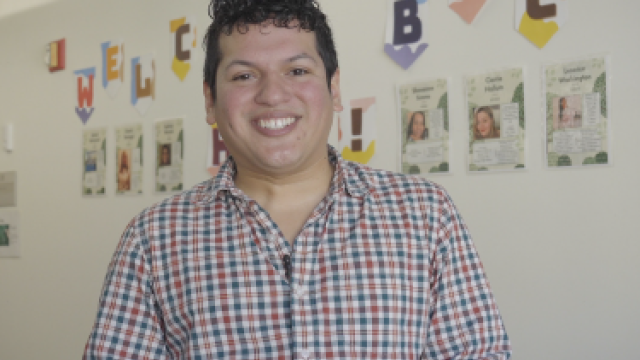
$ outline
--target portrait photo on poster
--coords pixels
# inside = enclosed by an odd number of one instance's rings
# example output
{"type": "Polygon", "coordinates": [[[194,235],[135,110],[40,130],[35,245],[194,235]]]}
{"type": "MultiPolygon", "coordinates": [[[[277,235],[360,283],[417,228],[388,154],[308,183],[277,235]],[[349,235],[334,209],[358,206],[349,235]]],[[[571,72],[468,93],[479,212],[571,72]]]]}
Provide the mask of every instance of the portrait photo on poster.
{"type": "Polygon", "coordinates": [[[117,151],[117,166],[118,171],[117,176],[117,191],[120,192],[129,191],[131,188],[131,170],[130,166],[131,160],[131,149],[121,149],[117,151]]]}
{"type": "Polygon", "coordinates": [[[477,107],[472,109],[473,113],[473,140],[491,139],[500,138],[500,104],[495,104],[493,105],[486,105],[477,107]]]}
{"type": "Polygon", "coordinates": [[[142,124],[131,125],[118,127],[115,129],[116,135],[116,196],[129,195],[141,195],[143,192],[143,160],[142,156],[143,142],[143,128],[142,124]]]}

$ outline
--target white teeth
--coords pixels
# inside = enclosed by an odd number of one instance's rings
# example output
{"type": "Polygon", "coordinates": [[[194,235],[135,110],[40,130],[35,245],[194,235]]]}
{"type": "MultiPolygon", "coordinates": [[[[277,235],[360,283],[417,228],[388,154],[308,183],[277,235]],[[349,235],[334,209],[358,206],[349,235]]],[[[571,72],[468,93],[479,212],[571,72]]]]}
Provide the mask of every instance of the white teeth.
{"type": "Polygon", "coordinates": [[[292,124],[295,120],[295,118],[291,117],[290,118],[268,119],[260,119],[258,123],[260,127],[273,130],[281,129],[292,124]]]}

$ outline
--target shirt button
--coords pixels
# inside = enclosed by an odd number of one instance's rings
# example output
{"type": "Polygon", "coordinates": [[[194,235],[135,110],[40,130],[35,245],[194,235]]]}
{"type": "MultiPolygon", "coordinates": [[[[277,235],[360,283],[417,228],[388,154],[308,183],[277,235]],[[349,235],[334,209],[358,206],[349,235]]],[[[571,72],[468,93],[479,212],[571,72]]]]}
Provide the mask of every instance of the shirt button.
{"type": "Polygon", "coordinates": [[[306,291],[305,287],[300,285],[298,287],[297,285],[294,291],[294,296],[299,299],[300,298],[301,298],[305,295],[306,291]]]}
{"type": "Polygon", "coordinates": [[[301,352],[301,357],[304,359],[308,359],[310,355],[310,351],[307,349],[303,349],[301,352]]]}

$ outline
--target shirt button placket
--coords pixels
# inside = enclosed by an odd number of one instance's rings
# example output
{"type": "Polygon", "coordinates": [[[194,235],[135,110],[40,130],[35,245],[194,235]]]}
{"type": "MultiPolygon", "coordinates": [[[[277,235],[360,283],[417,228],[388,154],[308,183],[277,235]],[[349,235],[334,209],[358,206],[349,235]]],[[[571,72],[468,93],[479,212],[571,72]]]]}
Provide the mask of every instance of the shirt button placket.
{"type": "Polygon", "coordinates": [[[298,350],[299,356],[298,358],[305,360],[309,359],[310,353],[309,349],[307,348],[309,339],[306,339],[302,330],[306,327],[304,325],[305,313],[303,297],[304,298],[307,289],[302,285],[296,284],[291,286],[291,298],[292,312],[293,332],[295,341],[295,345],[298,350]]]}

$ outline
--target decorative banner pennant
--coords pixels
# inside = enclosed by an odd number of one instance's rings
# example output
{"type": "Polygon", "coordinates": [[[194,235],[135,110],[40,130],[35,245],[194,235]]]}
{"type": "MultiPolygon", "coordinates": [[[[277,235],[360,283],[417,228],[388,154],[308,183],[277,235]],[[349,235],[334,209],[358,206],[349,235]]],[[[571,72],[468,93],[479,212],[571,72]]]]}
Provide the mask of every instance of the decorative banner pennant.
{"type": "Polygon", "coordinates": [[[104,88],[111,98],[115,98],[123,83],[124,73],[124,47],[122,39],[117,41],[108,41],[101,44],[102,52],[103,69],[102,76],[102,83],[104,88]]]}
{"type": "Polygon", "coordinates": [[[155,79],[156,75],[155,66],[155,62],[153,54],[149,54],[134,58],[133,57],[131,65],[132,76],[131,99],[132,104],[141,115],[144,115],[155,99],[155,79]]]}
{"type": "Polygon", "coordinates": [[[487,1],[488,0],[448,0],[448,4],[450,8],[460,16],[466,23],[471,24],[483,8],[487,1]]]}
{"type": "Polygon", "coordinates": [[[555,34],[568,20],[568,0],[516,0],[515,13],[515,23],[516,29],[537,46],[542,49],[555,34]]]}
{"type": "Polygon", "coordinates": [[[93,101],[94,89],[95,67],[85,69],[74,71],[76,77],[78,96],[78,104],[76,108],[76,113],[85,125],[94,112],[93,101]]]}
{"type": "Polygon", "coordinates": [[[404,69],[408,69],[414,62],[428,47],[426,30],[427,8],[427,0],[388,0],[388,15],[385,44],[385,53],[390,57],[404,69]]]}
{"type": "Polygon", "coordinates": [[[197,48],[195,17],[189,16],[171,21],[170,26],[171,33],[174,35],[174,56],[172,64],[172,69],[181,81],[183,82],[191,68],[191,62],[195,53],[190,50],[197,48]]]}
{"type": "Polygon", "coordinates": [[[216,175],[218,171],[220,166],[225,162],[228,156],[228,151],[218,130],[217,124],[213,124],[210,131],[208,136],[209,142],[207,158],[207,170],[211,175],[212,177],[216,175]]]}
{"type": "Polygon", "coordinates": [[[375,153],[375,147],[377,135],[376,126],[376,97],[359,99],[350,101],[350,112],[343,122],[340,116],[338,118],[339,134],[338,141],[338,148],[344,159],[361,163],[366,164],[371,160],[375,153]]]}

